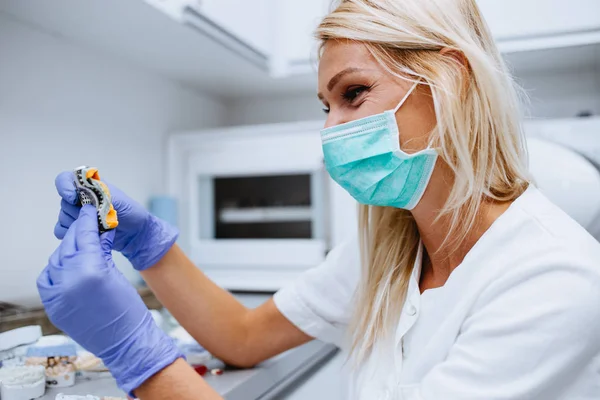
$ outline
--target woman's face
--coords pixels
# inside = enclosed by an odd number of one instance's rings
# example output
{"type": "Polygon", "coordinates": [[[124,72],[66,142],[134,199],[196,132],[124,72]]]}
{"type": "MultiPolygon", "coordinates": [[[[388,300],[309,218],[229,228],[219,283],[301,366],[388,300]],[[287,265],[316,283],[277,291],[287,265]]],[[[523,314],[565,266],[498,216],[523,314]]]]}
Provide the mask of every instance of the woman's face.
{"type": "MultiPolygon", "coordinates": [[[[389,73],[375,60],[364,45],[358,42],[329,40],[325,45],[319,67],[318,80],[319,97],[323,104],[327,117],[325,128],[394,109],[414,83],[400,79],[389,73]]],[[[429,135],[435,126],[435,114],[431,94],[427,86],[419,84],[396,114],[396,118],[400,134],[400,146],[405,152],[415,152],[426,148],[429,142],[429,135]]]]}

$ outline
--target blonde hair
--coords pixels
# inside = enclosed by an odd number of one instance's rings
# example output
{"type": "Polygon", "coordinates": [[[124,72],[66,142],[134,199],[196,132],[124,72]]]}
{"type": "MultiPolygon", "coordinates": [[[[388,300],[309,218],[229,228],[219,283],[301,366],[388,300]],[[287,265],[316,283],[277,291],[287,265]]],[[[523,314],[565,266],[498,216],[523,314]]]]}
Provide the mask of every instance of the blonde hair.
{"type": "MultiPolygon", "coordinates": [[[[349,40],[363,43],[378,62],[390,73],[402,79],[430,85],[438,125],[431,134],[432,144],[439,150],[441,158],[453,170],[454,180],[450,195],[438,218],[447,214],[451,222],[447,242],[459,246],[475,223],[482,200],[508,201],[517,198],[525,189],[529,181],[526,152],[520,119],[519,91],[508,72],[475,0],[344,0],[323,20],[315,33],[322,47],[329,40],[349,40]],[[440,53],[441,49],[449,49],[466,61],[440,53]]],[[[359,222],[363,275],[356,293],[356,306],[350,328],[352,339],[352,353],[359,362],[397,325],[420,242],[420,236],[414,219],[409,211],[394,208],[360,205],[359,222]]]]}

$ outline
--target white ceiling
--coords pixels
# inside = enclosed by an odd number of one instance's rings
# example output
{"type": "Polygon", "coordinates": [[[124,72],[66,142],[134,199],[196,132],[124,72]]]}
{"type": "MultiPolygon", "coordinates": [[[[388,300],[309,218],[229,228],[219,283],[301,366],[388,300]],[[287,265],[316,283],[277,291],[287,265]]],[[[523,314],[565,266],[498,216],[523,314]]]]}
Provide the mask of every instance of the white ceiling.
{"type": "MultiPolygon", "coordinates": [[[[314,93],[316,86],[316,73],[311,73],[284,78],[273,78],[266,72],[209,38],[186,26],[177,23],[140,0],[0,0],[0,12],[7,16],[78,44],[95,48],[147,69],[188,86],[210,94],[226,98],[280,94],[314,93]]],[[[595,45],[509,54],[505,55],[516,75],[552,70],[573,68],[600,69],[600,45],[595,45]]]]}

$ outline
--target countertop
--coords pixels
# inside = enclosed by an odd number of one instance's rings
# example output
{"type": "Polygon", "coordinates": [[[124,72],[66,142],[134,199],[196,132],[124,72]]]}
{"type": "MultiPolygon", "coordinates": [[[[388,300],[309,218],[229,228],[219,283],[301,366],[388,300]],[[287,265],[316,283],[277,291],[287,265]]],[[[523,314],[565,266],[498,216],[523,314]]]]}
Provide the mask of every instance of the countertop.
{"type": "MultiPolygon", "coordinates": [[[[337,352],[337,347],[316,340],[285,352],[266,361],[251,369],[243,369],[225,368],[224,375],[205,375],[205,380],[219,393],[227,400],[265,400],[272,399],[300,377],[317,369],[337,352]]],[[[113,378],[107,377],[91,380],[79,379],[73,387],[65,388],[48,388],[41,400],[54,400],[57,393],[77,395],[114,396],[127,397],[117,386],[113,378]]]]}
{"type": "MultiPolygon", "coordinates": [[[[302,378],[316,371],[326,362],[336,354],[337,350],[335,346],[315,340],[285,352],[266,361],[251,369],[237,369],[225,366],[223,375],[214,376],[209,373],[204,376],[205,380],[219,393],[227,400],[268,400],[273,398],[302,378]]],[[[64,388],[48,388],[41,400],[54,400],[58,393],[77,395],[85,395],[126,397],[124,392],[118,388],[114,379],[109,376],[92,380],[78,379],[74,387],[64,388]]],[[[247,307],[254,308],[270,298],[273,293],[261,293],[233,292],[234,296],[247,307]]],[[[150,308],[159,308],[160,304],[154,298],[148,289],[140,289],[140,294],[150,308]]],[[[0,325],[6,321],[0,319],[0,325]]],[[[39,325],[39,318],[34,321],[39,325]]],[[[16,328],[24,323],[16,324],[16,328]]],[[[26,324],[32,324],[28,319],[26,324]]],[[[54,330],[45,333],[54,333],[54,330]]]]}

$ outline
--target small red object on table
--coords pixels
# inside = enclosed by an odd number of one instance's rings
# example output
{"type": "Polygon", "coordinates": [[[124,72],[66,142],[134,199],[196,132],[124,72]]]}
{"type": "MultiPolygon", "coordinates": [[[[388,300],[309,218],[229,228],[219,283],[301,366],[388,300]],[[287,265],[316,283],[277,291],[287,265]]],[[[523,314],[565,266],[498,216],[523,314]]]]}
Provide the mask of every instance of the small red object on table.
{"type": "Polygon", "coordinates": [[[208,372],[208,368],[204,365],[197,365],[193,366],[194,370],[200,375],[203,376],[208,372]]]}

